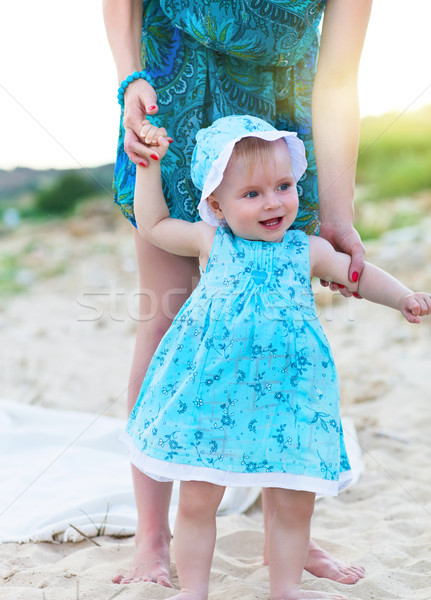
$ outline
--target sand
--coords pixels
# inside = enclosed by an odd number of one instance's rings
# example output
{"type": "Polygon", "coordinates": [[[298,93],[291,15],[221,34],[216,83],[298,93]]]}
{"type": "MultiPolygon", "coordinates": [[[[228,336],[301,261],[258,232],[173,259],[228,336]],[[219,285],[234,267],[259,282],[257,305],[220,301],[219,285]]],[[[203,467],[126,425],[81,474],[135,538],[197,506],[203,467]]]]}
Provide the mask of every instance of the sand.
{"type": "MultiPolygon", "coordinates": [[[[334,351],[341,379],[342,414],[354,418],[366,468],[359,482],[336,498],[322,498],[317,502],[312,531],[317,542],[341,559],[365,566],[366,578],[350,587],[304,574],[304,588],[338,592],[353,600],[431,599],[431,435],[430,383],[431,318],[425,318],[420,326],[409,325],[394,311],[359,300],[345,300],[316,285],[316,295],[322,322],[334,351]]],[[[63,223],[20,227],[16,232],[0,236],[0,252],[15,257],[15,280],[24,290],[3,300],[0,313],[1,349],[0,396],[14,401],[64,409],[99,412],[123,418],[126,411],[126,386],[136,324],[136,266],[130,226],[105,204],[88,205],[79,216],[63,223]]],[[[168,599],[173,592],[153,584],[113,585],[110,580],[115,573],[127,568],[133,556],[134,538],[117,539],[104,536],[80,543],[0,544],[0,596],[2,600],[101,599],[168,599]]],[[[259,502],[246,514],[219,518],[217,543],[211,578],[210,600],[263,600],[269,597],[268,570],[262,564],[263,527],[259,502]]],[[[431,291],[431,227],[426,220],[420,226],[388,233],[379,241],[367,244],[368,260],[386,268],[412,288],[431,291]]],[[[178,584],[174,561],[172,565],[173,584],[178,584]]]]}

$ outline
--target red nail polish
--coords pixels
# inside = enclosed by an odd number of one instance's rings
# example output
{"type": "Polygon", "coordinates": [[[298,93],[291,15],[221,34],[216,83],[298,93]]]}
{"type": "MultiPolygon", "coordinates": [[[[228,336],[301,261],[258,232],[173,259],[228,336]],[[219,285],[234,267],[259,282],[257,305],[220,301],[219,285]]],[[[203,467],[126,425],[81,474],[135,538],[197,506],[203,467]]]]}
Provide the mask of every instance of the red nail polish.
{"type": "Polygon", "coordinates": [[[338,284],[338,285],[340,289],[344,289],[346,287],[344,285],[340,284],[338,284]]]}
{"type": "Polygon", "coordinates": [[[150,155],[153,160],[159,160],[159,158],[156,154],[152,154],[150,155]]]}
{"type": "Polygon", "coordinates": [[[353,272],[352,275],[352,280],[353,282],[357,282],[359,276],[358,272],[353,272]]]}
{"type": "Polygon", "coordinates": [[[153,105],[147,108],[149,109],[147,110],[151,111],[157,108],[155,107],[157,106],[153,105]]]}
{"type": "Polygon", "coordinates": [[[138,164],[143,167],[146,167],[147,165],[145,163],[141,162],[138,164]]]}
{"type": "Polygon", "coordinates": [[[358,293],[354,292],[353,295],[355,298],[361,298],[361,297],[358,293]]]}

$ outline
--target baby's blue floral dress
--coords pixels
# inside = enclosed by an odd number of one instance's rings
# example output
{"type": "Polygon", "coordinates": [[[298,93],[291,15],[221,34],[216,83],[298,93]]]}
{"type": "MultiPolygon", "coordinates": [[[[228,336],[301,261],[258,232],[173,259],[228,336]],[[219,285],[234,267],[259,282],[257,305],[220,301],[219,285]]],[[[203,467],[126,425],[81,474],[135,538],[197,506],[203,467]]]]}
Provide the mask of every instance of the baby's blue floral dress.
{"type": "MultiPolygon", "coordinates": [[[[298,185],[300,207],[294,226],[310,233],[318,233],[319,221],[317,179],[312,136],[311,102],[319,42],[319,27],[326,0],[143,0],[142,57],[146,79],[157,92],[159,111],[151,120],[159,126],[165,127],[174,140],[161,164],[163,188],[172,217],[193,221],[198,219],[197,206],[201,195],[190,180],[190,164],[197,131],[223,116],[249,114],[263,119],[279,129],[296,131],[306,146],[308,168],[298,185]]],[[[114,198],[130,221],[136,226],[133,205],[135,166],[124,152],[124,131],[121,119],[114,179],[114,198]]]]}
{"type": "Polygon", "coordinates": [[[129,447],[132,462],[142,471],[161,481],[170,479],[207,481],[219,485],[277,487],[335,495],[351,481],[351,475],[339,413],[339,390],[337,374],[330,347],[317,317],[310,281],[308,236],[301,231],[289,230],[280,244],[237,238],[228,228],[218,227],[209,260],[197,287],[177,315],[154,355],[122,439],[129,447]]]}

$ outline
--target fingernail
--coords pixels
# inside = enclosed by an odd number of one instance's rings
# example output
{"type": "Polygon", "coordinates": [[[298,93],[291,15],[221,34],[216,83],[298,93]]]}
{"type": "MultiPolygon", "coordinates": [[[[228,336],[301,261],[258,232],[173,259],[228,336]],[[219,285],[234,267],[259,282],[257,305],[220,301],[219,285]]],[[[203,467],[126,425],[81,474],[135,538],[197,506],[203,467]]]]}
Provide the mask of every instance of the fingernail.
{"type": "Polygon", "coordinates": [[[145,163],[141,162],[138,164],[143,167],[146,167],[147,165],[145,163]]]}
{"type": "Polygon", "coordinates": [[[170,144],[173,143],[174,140],[171,138],[167,138],[167,139],[170,144]]]}
{"type": "Polygon", "coordinates": [[[343,289],[346,287],[344,285],[340,284],[338,284],[339,288],[343,289]]]}
{"type": "Polygon", "coordinates": [[[156,154],[152,154],[150,155],[152,159],[157,160],[159,160],[159,158],[156,154]]]}
{"type": "Polygon", "coordinates": [[[352,280],[353,282],[357,282],[359,276],[358,272],[353,272],[352,275],[352,280]]]}
{"type": "Polygon", "coordinates": [[[354,292],[353,295],[353,296],[357,298],[361,298],[361,297],[358,293],[354,292]]]}
{"type": "Polygon", "coordinates": [[[149,109],[147,110],[151,111],[157,108],[155,107],[157,106],[153,105],[147,108],[149,109]]]}

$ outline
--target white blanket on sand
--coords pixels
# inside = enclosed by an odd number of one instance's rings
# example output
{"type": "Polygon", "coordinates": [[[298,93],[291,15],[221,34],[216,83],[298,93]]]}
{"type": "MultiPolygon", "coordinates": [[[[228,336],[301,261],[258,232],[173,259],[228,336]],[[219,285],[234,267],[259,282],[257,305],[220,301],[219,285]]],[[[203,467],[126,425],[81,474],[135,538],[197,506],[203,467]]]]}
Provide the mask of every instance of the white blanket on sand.
{"type": "MultiPolygon", "coordinates": [[[[118,438],[125,425],[124,420],[87,413],[48,409],[0,399],[0,542],[54,541],[77,541],[83,539],[82,534],[90,537],[104,534],[120,536],[134,535],[137,518],[127,451],[118,438]]],[[[240,513],[248,509],[256,500],[260,492],[259,488],[227,488],[218,514],[240,513]]],[[[353,422],[343,418],[346,444],[356,482],[364,466],[353,422]]],[[[174,521],[178,497],[178,485],[174,487],[169,520],[174,521]]]]}

